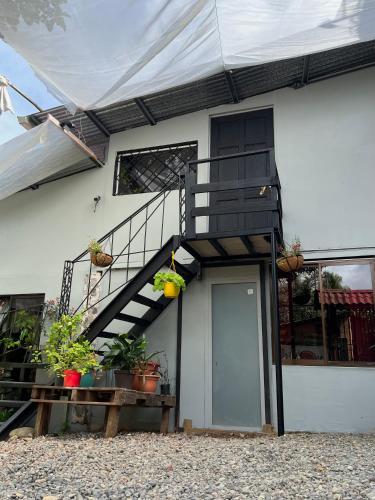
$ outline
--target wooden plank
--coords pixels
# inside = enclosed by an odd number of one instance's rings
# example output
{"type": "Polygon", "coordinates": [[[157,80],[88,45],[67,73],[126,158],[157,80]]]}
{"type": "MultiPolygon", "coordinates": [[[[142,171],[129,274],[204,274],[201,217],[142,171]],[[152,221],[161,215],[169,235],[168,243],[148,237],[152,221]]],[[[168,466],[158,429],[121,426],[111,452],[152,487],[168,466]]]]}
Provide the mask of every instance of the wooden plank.
{"type": "Polygon", "coordinates": [[[170,408],[166,406],[165,405],[162,409],[162,413],[160,429],[160,433],[162,434],[166,434],[168,433],[169,425],[169,420],[170,408]]]}
{"type": "Polygon", "coordinates": [[[3,407],[5,407],[14,408],[23,406],[28,401],[10,400],[0,400],[0,408],[3,407]]]}
{"type": "Polygon", "coordinates": [[[105,437],[108,438],[114,437],[117,435],[118,429],[119,419],[121,407],[119,406],[111,406],[108,412],[108,415],[105,428],[105,437]]]}
{"type": "Polygon", "coordinates": [[[56,399],[31,399],[30,401],[37,403],[44,403],[55,404],[76,405],[101,406],[116,406],[117,404],[118,403],[102,401],[98,402],[92,401],[79,400],[75,401],[71,401],[56,399]]]}
{"type": "Polygon", "coordinates": [[[48,423],[48,418],[49,410],[48,406],[50,406],[46,403],[39,403],[38,406],[35,424],[34,431],[34,433],[36,437],[44,435],[47,431],[48,423]]]}
{"type": "Polygon", "coordinates": [[[7,362],[1,361],[0,364],[0,368],[28,368],[32,369],[42,368],[46,368],[46,364],[40,363],[31,363],[11,362],[7,362]]]}
{"type": "Polygon", "coordinates": [[[32,388],[34,384],[33,382],[21,382],[4,380],[0,380],[0,387],[17,388],[32,388]]]}

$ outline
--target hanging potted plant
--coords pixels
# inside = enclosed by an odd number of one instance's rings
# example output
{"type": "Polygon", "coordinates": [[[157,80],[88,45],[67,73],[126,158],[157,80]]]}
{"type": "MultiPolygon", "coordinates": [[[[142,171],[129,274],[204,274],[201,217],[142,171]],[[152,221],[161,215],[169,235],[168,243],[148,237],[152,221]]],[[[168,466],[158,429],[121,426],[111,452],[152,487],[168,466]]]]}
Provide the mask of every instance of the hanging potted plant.
{"type": "Polygon", "coordinates": [[[103,252],[102,245],[95,240],[91,240],[88,246],[88,250],[90,254],[91,262],[95,265],[99,267],[107,267],[112,264],[113,260],[112,256],[108,254],[103,252]]]}
{"type": "Polygon", "coordinates": [[[280,270],[284,272],[291,272],[296,271],[302,268],[304,263],[304,258],[301,252],[301,244],[300,240],[296,238],[290,245],[286,244],[281,250],[281,257],[277,259],[277,264],[280,270]]]}
{"type": "Polygon", "coordinates": [[[64,387],[79,387],[81,376],[99,367],[93,347],[88,340],[80,336],[81,329],[82,317],[81,313],[73,316],[66,315],[62,315],[59,321],[52,324],[50,330],[48,339],[43,349],[34,353],[34,361],[39,362],[46,362],[48,368],[58,376],[64,378],[64,387]]]}
{"type": "Polygon", "coordinates": [[[174,261],[174,253],[172,250],[171,260],[171,264],[170,268],[168,272],[159,272],[155,274],[154,279],[153,291],[163,291],[166,298],[172,299],[177,298],[182,288],[183,292],[186,288],[186,284],[184,278],[176,272],[174,261]]]}
{"type": "Polygon", "coordinates": [[[115,386],[131,389],[133,382],[133,375],[132,370],[134,370],[140,360],[145,354],[147,343],[146,338],[142,336],[138,337],[130,337],[128,333],[124,333],[118,335],[113,342],[104,344],[104,347],[108,347],[108,350],[104,355],[102,363],[103,363],[105,370],[114,369],[115,386]]]}

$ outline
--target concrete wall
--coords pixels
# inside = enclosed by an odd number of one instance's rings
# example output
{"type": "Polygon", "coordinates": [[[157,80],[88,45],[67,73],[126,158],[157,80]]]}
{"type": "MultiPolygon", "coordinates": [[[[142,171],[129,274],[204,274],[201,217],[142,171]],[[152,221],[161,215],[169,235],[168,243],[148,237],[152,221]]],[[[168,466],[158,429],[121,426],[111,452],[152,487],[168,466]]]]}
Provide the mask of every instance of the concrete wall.
{"type": "MultiPolygon", "coordinates": [[[[210,117],[268,107],[274,108],[276,159],[281,181],[284,212],[284,226],[286,241],[298,234],[304,244],[306,258],[374,255],[374,234],[373,199],[375,143],[372,136],[375,124],[373,105],[375,98],[375,69],[368,69],[305,87],[299,90],[285,89],[246,100],[239,104],[227,105],[160,122],[154,127],[146,126],[111,136],[108,159],[104,168],[75,176],[43,186],[39,190],[20,193],[0,202],[0,294],[45,293],[48,298],[58,296],[60,289],[63,260],[74,257],[85,248],[90,238],[99,237],[142,205],[153,194],[146,194],[112,197],[112,189],[115,156],[118,150],[154,146],[198,139],[198,153],[201,158],[209,155],[210,117]],[[95,213],[93,198],[99,194],[102,199],[95,213]]],[[[192,322],[201,314],[206,315],[210,312],[202,308],[199,289],[205,286],[203,281],[192,286],[197,293],[186,297],[183,370],[190,370],[189,384],[183,383],[183,412],[202,426],[205,420],[205,408],[200,396],[190,412],[184,411],[189,405],[201,376],[194,366],[202,366],[206,354],[201,342],[201,338],[192,322]]],[[[334,388],[334,379],[326,368],[287,367],[284,372],[299,383],[299,370],[308,377],[312,370],[322,376],[322,386],[332,387],[332,397],[340,405],[353,406],[350,398],[334,388]]],[[[354,381],[365,401],[372,388],[372,370],[343,368],[345,377],[354,381]]],[[[166,319],[171,312],[167,311],[160,321],[166,321],[169,332],[153,327],[152,339],[168,337],[168,350],[173,351],[172,337],[175,331],[166,319]]],[[[175,197],[168,209],[167,233],[177,232],[177,201],[175,197]]],[[[286,374],[286,398],[296,414],[300,399],[296,394],[296,389],[286,374]]],[[[76,282],[73,298],[76,303],[83,294],[83,271],[76,282]]],[[[322,399],[319,392],[311,390],[311,406],[322,399]]]]}
{"type": "Polygon", "coordinates": [[[375,400],[374,396],[375,372],[372,368],[348,367],[283,366],[285,418],[285,427],[287,431],[336,432],[375,432],[375,400]]]}

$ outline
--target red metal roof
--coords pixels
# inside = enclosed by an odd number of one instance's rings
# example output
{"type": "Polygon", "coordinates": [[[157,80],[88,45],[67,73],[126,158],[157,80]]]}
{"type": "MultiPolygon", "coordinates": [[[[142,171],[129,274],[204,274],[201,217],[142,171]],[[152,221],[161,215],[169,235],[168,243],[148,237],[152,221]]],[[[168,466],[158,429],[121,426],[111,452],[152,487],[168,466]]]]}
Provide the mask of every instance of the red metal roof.
{"type": "Polygon", "coordinates": [[[320,300],[322,302],[325,304],[340,305],[373,305],[374,301],[374,295],[372,289],[366,290],[347,290],[327,289],[322,292],[319,292],[320,300]]]}

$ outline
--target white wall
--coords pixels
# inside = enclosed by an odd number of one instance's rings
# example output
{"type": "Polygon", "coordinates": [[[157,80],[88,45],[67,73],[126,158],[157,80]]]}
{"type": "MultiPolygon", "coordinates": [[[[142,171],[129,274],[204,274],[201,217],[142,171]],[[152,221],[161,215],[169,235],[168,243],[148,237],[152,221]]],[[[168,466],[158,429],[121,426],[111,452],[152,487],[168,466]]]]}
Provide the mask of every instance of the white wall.
{"type": "Polygon", "coordinates": [[[375,379],[375,372],[372,368],[348,367],[283,366],[285,421],[285,427],[287,431],[336,432],[351,432],[358,433],[375,431],[375,399],[374,395],[375,379]]]}
{"type": "MultiPolygon", "coordinates": [[[[73,258],[84,249],[91,238],[98,238],[153,196],[146,194],[112,197],[112,188],[115,156],[118,150],[154,146],[198,139],[199,157],[209,156],[210,116],[268,107],[274,108],[276,159],[282,186],[285,238],[289,241],[295,234],[301,238],[307,257],[334,257],[375,254],[375,226],[373,197],[375,144],[373,133],[375,126],[375,68],[362,71],[318,83],[299,90],[285,89],[246,100],[239,104],[222,106],[163,121],[153,127],[147,126],[116,134],[111,136],[108,160],[104,168],[82,174],[42,186],[37,190],[20,193],[0,202],[0,294],[33,293],[46,293],[47,298],[59,295],[63,263],[66,258],[73,258]],[[93,197],[99,195],[103,198],[94,214],[93,197]]],[[[204,423],[204,405],[201,395],[193,405],[191,399],[197,397],[194,389],[201,383],[202,369],[205,355],[201,337],[191,319],[210,314],[201,306],[199,288],[206,286],[202,282],[193,284],[191,288],[199,292],[186,299],[188,321],[184,327],[184,359],[183,370],[188,370],[191,385],[183,385],[183,415],[196,421],[200,425],[204,423]]],[[[372,370],[343,368],[344,376],[367,394],[372,370]]],[[[286,398],[296,413],[300,398],[286,376],[286,398]]],[[[177,203],[169,208],[168,232],[177,231],[177,203]]],[[[311,369],[296,367],[284,369],[295,382],[311,369]]],[[[331,372],[324,368],[313,368],[322,378],[322,386],[329,387],[331,372]]],[[[320,401],[319,391],[314,390],[311,397],[311,406],[320,401]]],[[[81,296],[83,284],[78,281],[75,301],[81,296]]],[[[369,421],[363,418],[363,427],[369,421]]],[[[154,329],[155,337],[160,333],[154,329]]]]}

